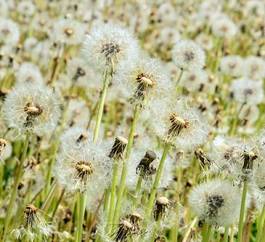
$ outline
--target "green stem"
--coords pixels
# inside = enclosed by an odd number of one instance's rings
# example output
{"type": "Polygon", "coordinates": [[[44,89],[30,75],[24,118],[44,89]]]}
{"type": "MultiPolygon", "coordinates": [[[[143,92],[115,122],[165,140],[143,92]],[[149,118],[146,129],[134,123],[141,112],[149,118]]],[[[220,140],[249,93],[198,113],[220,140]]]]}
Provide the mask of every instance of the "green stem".
{"type": "Polygon", "coordinates": [[[188,229],[183,238],[182,242],[188,242],[190,239],[191,234],[193,229],[195,226],[197,222],[197,218],[194,218],[188,229]]]}
{"type": "Polygon", "coordinates": [[[246,200],[247,194],[247,181],[244,181],[242,194],[241,203],[240,213],[238,229],[238,242],[242,242],[243,236],[244,219],[245,215],[246,200]]]}
{"type": "Polygon", "coordinates": [[[57,183],[56,182],[52,182],[54,183],[52,184],[47,196],[46,197],[44,202],[43,203],[41,209],[42,207],[42,210],[46,211],[48,210],[54,195],[55,195],[55,192],[57,187],[57,183]]]}
{"type": "Polygon", "coordinates": [[[128,142],[126,150],[126,154],[125,156],[127,160],[130,156],[134,140],[134,136],[137,122],[139,117],[140,110],[140,106],[139,105],[135,105],[134,110],[132,124],[131,123],[130,131],[129,135],[128,142]]]}
{"type": "Polygon", "coordinates": [[[180,73],[176,82],[176,85],[178,85],[181,80],[182,76],[183,76],[184,70],[182,69],[181,68],[180,73]]]}
{"type": "Polygon", "coordinates": [[[133,202],[133,204],[135,207],[138,199],[138,196],[140,192],[143,179],[142,176],[139,176],[137,182],[135,191],[134,196],[135,198],[133,202]]]}
{"type": "Polygon", "coordinates": [[[4,225],[4,229],[2,241],[5,241],[9,227],[11,218],[12,216],[13,209],[17,195],[18,186],[23,172],[23,168],[24,162],[27,156],[27,152],[29,147],[29,135],[27,134],[24,145],[22,155],[21,153],[20,161],[16,169],[15,176],[14,186],[12,190],[11,195],[10,201],[7,210],[7,212],[4,225]]]}
{"type": "Polygon", "coordinates": [[[60,196],[55,205],[55,207],[52,214],[52,218],[54,218],[54,217],[61,202],[63,198],[65,193],[65,189],[62,189],[60,196]]]}
{"type": "Polygon", "coordinates": [[[225,231],[224,235],[223,242],[227,242],[228,241],[229,227],[225,227],[225,231]]]}
{"type": "Polygon", "coordinates": [[[77,206],[78,204],[77,209],[77,229],[76,233],[75,242],[81,242],[82,240],[83,228],[83,224],[85,212],[86,200],[86,194],[81,192],[80,191],[78,195],[77,206]]]}
{"type": "Polygon", "coordinates": [[[118,192],[115,210],[113,220],[113,225],[117,224],[118,222],[119,217],[120,213],[122,198],[124,193],[127,173],[127,165],[126,161],[129,157],[132,149],[134,139],[134,135],[137,121],[139,116],[140,110],[140,106],[138,105],[136,105],[134,109],[133,118],[132,124],[131,125],[130,130],[127,147],[126,149],[125,160],[123,160],[122,165],[122,170],[120,182],[120,187],[118,192]]]}
{"type": "Polygon", "coordinates": [[[111,191],[110,198],[108,218],[108,222],[107,225],[109,226],[112,222],[114,215],[115,208],[115,204],[116,188],[118,180],[118,161],[114,161],[113,173],[112,178],[111,191]]]}
{"type": "Polygon", "coordinates": [[[239,118],[238,118],[241,113],[242,110],[245,104],[245,103],[246,102],[242,103],[238,111],[237,111],[235,116],[233,117],[231,126],[229,132],[230,135],[234,135],[237,129],[239,118]]]}
{"type": "Polygon", "coordinates": [[[163,153],[157,170],[154,182],[152,188],[150,196],[147,207],[146,213],[146,217],[144,217],[148,220],[150,218],[153,206],[155,201],[155,197],[158,185],[161,178],[165,162],[166,158],[170,148],[170,144],[168,143],[166,143],[164,147],[163,153]]]}
{"type": "Polygon", "coordinates": [[[261,242],[261,238],[264,237],[265,237],[265,232],[263,228],[265,224],[265,206],[264,204],[262,212],[259,218],[257,233],[257,242],[261,242]]]}
{"type": "Polygon", "coordinates": [[[108,65],[105,69],[103,76],[103,86],[102,90],[98,107],[97,112],[96,120],[96,124],[94,130],[94,135],[93,139],[95,143],[98,139],[100,127],[103,114],[105,101],[110,80],[112,76],[113,70],[113,66],[109,67],[108,65]]]}
{"type": "MultiPolygon", "coordinates": [[[[117,198],[115,210],[113,219],[113,223],[112,224],[114,225],[118,223],[119,216],[120,214],[122,198],[125,190],[126,181],[127,171],[127,166],[126,161],[123,161],[123,165],[121,177],[120,182],[120,189],[119,187],[117,198]]],[[[113,225],[112,228],[114,228],[113,225]]]]}
{"type": "Polygon", "coordinates": [[[202,242],[209,242],[211,237],[212,229],[210,225],[206,225],[207,227],[206,231],[203,235],[202,242]]]}

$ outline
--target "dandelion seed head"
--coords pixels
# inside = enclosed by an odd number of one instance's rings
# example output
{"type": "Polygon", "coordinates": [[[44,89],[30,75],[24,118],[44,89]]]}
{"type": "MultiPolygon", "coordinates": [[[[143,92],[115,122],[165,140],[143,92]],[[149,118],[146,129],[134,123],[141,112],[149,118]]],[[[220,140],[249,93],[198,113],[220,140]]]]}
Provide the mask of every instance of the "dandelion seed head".
{"type": "Polygon", "coordinates": [[[248,78],[255,80],[262,80],[265,76],[265,62],[262,58],[254,56],[248,56],[244,61],[244,75],[248,78]]]}
{"type": "Polygon", "coordinates": [[[203,68],[205,64],[205,54],[203,50],[201,48],[196,42],[189,40],[181,40],[177,42],[176,43],[172,51],[172,57],[174,62],[180,69],[187,70],[194,70],[203,68]]]}
{"type": "Polygon", "coordinates": [[[20,37],[20,33],[18,25],[12,20],[10,19],[1,18],[0,21],[0,44],[11,46],[15,46],[18,42],[20,37]]]}
{"type": "Polygon", "coordinates": [[[204,183],[196,186],[191,192],[189,196],[189,204],[192,209],[198,217],[207,223],[214,225],[223,226],[228,226],[236,222],[240,207],[240,192],[238,188],[234,186],[228,181],[217,179],[204,183]]]}
{"type": "Polygon", "coordinates": [[[208,77],[207,73],[203,70],[197,70],[195,71],[190,71],[184,72],[179,84],[184,87],[189,91],[194,91],[192,92],[198,91],[202,91],[204,87],[208,84],[208,77]]]}
{"type": "Polygon", "coordinates": [[[78,149],[64,150],[61,151],[57,158],[56,165],[54,173],[59,183],[64,187],[70,192],[73,192],[78,190],[89,193],[98,189],[102,190],[108,185],[109,181],[109,177],[111,173],[111,164],[110,160],[104,152],[100,146],[96,146],[92,141],[86,143],[86,145],[82,146],[78,149]]]}
{"type": "Polygon", "coordinates": [[[240,79],[234,79],[231,85],[231,90],[233,94],[234,99],[238,102],[242,104],[255,105],[260,103],[263,102],[264,94],[264,92],[262,88],[262,82],[252,81],[254,80],[242,78],[240,79]]]}
{"type": "Polygon", "coordinates": [[[212,30],[214,34],[215,35],[222,38],[231,38],[235,36],[238,30],[236,25],[229,17],[225,16],[226,17],[222,17],[214,18],[212,21],[212,30]]]}
{"type": "Polygon", "coordinates": [[[83,44],[82,53],[85,60],[96,68],[101,69],[108,65],[109,66],[112,62],[116,69],[120,62],[127,60],[134,61],[138,56],[138,46],[137,42],[133,37],[130,32],[116,25],[110,24],[96,24],[92,29],[90,33],[85,38],[83,44]]]}
{"type": "Polygon", "coordinates": [[[32,63],[25,62],[19,66],[19,68],[16,73],[16,79],[17,83],[23,84],[27,82],[37,84],[42,84],[44,83],[42,75],[38,66],[37,66],[32,63]]]}
{"type": "Polygon", "coordinates": [[[130,94],[128,91],[128,97],[132,102],[136,104],[140,104],[141,106],[152,105],[152,100],[158,97],[162,97],[167,95],[167,91],[171,89],[171,84],[167,73],[163,70],[163,66],[157,61],[148,57],[144,58],[135,63],[131,63],[125,62],[121,63],[121,68],[117,69],[117,73],[114,77],[114,83],[118,85],[125,86],[127,89],[132,91],[130,94]]]}
{"type": "Polygon", "coordinates": [[[76,45],[81,44],[85,36],[85,29],[81,22],[76,21],[78,20],[68,19],[59,19],[54,23],[53,28],[50,34],[51,39],[55,42],[57,43],[61,43],[69,45],[76,45]]]}
{"type": "Polygon", "coordinates": [[[27,18],[31,17],[35,14],[36,10],[36,6],[34,4],[31,0],[24,0],[19,2],[17,8],[17,12],[25,18],[27,18]]]}
{"type": "Polygon", "coordinates": [[[243,71],[243,60],[240,56],[230,55],[229,56],[225,56],[221,58],[221,62],[220,65],[221,71],[225,74],[229,76],[236,77],[241,76],[243,71]]]}
{"type": "Polygon", "coordinates": [[[50,132],[56,127],[60,114],[59,104],[56,96],[51,89],[43,85],[39,85],[27,83],[24,83],[20,85],[16,85],[12,91],[8,94],[4,103],[3,108],[4,117],[9,127],[14,128],[23,133],[26,131],[31,131],[39,135],[43,135],[45,133],[50,132]]]}

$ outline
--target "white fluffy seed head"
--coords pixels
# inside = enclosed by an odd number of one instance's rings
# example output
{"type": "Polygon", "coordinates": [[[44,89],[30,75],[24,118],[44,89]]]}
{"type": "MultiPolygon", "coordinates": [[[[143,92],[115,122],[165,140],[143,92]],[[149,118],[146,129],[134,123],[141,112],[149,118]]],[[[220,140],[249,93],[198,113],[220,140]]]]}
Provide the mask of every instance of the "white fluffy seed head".
{"type": "Polygon", "coordinates": [[[223,17],[214,18],[212,21],[212,30],[214,34],[215,35],[222,38],[231,38],[235,36],[237,32],[237,27],[233,21],[229,18],[227,16],[223,16],[223,17]]]}
{"type": "Polygon", "coordinates": [[[43,135],[48,132],[52,132],[56,126],[60,115],[60,109],[57,97],[51,89],[43,85],[39,85],[26,83],[16,86],[7,96],[3,106],[4,119],[9,127],[17,129],[19,132],[23,133],[26,131],[31,131],[36,134],[43,135]]]}
{"type": "Polygon", "coordinates": [[[175,101],[170,100],[172,99],[160,101],[153,102],[150,108],[150,114],[149,123],[150,127],[157,136],[180,147],[185,150],[187,149],[191,149],[206,142],[209,132],[209,126],[207,121],[200,115],[198,111],[193,108],[186,102],[185,98],[175,101]]]}
{"type": "Polygon", "coordinates": [[[19,40],[20,34],[18,26],[13,20],[9,19],[0,18],[0,44],[2,44],[10,46],[14,46],[17,44],[19,40]]]}
{"type": "Polygon", "coordinates": [[[104,150],[100,146],[96,146],[92,141],[87,143],[78,149],[62,150],[58,155],[55,168],[54,173],[59,183],[68,191],[73,192],[78,191],[82,191],[93,192],[98,189],[102,190],[109,184],[109,180],[111,172],[111,163],[109,158],[105,154],[104,150]]]}
{"type": "Polygon", "coordinates": [[[152,105],[152,100],[165,97],[172,88],[172,86],[167,72],[165,72],[161,63],[154,59],[148,57],[144,57],[135,62],[127,61],[121,63],[120,68],[117,69],[117,73],[114,77],[114,85],[125,87],[123,88],[127,90],[127,93],[123,93],[135,104],[140,104],[143,106],[148,105],[146,104],[152,105]]]}
{"type": "Polygon", "coordinates": [[[254,80],[262,80],[265,76],[265,62],[262,58],[255,56],[248,56],[244,61],[244,76],[254,80]]]}
{"type": "Polygon", "coordinates": [[[207,223],[214,225],[223,226],[229,226],[237,221],[240,208],[240,202],[241,198],[240,191],[237,187],[233,186],[229,181],[219,179],[215,179],[206,183],[201,184],[192,189],[191,193],[189,195],[189,204],[191,208],[194,212],[199,218],[207,223]]]}
{"type": "Polygon", "coordinates": [[[255,105],[260,103],[263,102],[264,94],[263,87],[263,83],[260,81],[255,81],[250,79],[242,78],[241,79],[237,79],[232,82],[231,86],[231,90],[233,94],[234,99],[238,102],[241,103],[245,103],[251,105],[255,105]]]}
{"type": "Polygon", "coordinates": [[[96,24],[92,29],[90,33],[85,37],[83,44],[82,53],[85,60],[96,68],[100,70],[107,65],[112,64],[116,67],[122,61],[129,60],[134,61],[138,56],[138,44],[130,32],[123,28],[116,25],[110,24],[96,24]]]}
{"type": "Polygon", "coordinates": [[[42,75],[40,71],[39,67],[32,63],[26,62],[22,64],[21,65],[16,73],[16,79],[17,83],[23,84],[27,82],[35,84],[42,84],[44,83],[42,75]]]}
{"type": "Polygon", "coordinates": [[[225,74],[229,76],[236,77],[242,75],[243,69],[243,60],[240,56],[232,55],[228,55],[230,56],[225,56],[221,58],[221,61],[220,65],[221,71],[225,74]]]}
{"type": "Polygon", "coordinates": [[[201,47],[195,42],[191,40],[181,40],[177,42],[176,43],[172,51],[172,56],[173,60],[177,66],[181,69],[186,70],[191,70],[200,69],[204,67],[205,63],[205,54],[201,47]]]}
{"type": "Polygon", "coordinates": [[[69,45],[76,45],[81,44],[83,40],[85,35],[85,28],[82,23],[72,19],[60,19],[54,23],[53,28],[50,34],[51,39],[55,42],[58,43],[63,43],[69,45]]]}
{"type": "Polygon", "coordinates": [[[60,146],[61,151],[67,152],[70,150],[77,150],[81,149],[87,145],[89,141],[90,143],[91,141],[91,135],[86,129],[79,127],[72,127],[65,131],[61,137],[60,140],[61,141],[60,146]]]}
{"type": "Polygon", "coordinates": [[[184,87],[189,91],[194,91],[194,92],[198,91],[202,91],[204,87],[208,84],[208,77],[207,73],[203,70],[196,70],[194,71],[190,71],[184,72],[179,84],[184,87]]]}

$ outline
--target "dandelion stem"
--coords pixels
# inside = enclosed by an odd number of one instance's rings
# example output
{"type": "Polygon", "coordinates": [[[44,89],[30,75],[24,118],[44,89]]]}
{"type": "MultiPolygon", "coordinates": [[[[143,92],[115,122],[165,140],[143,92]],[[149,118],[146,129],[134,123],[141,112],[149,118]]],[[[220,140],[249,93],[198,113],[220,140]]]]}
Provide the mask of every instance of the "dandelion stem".
{"type": "Polygon", "coordinates": [[[243,236],[244,219],[246,203],[247,189],[247,181],[244,181],[242,194],[241,203],[240,213],[238,229],[238,242],[242,242],[243,236]]]}
{"type": "Polygon", "coordinates": [[[183,241],[184,242],[188,242],[190,239],[190,235],[192,231],[192,230],[196,224],[197,222],[197,217],[195,218],[194,219],[190,225],[187,231],[184,236],[183,241]]]}
{"type": "Polygon", "coordinates": [[[131,126],[128,140],[128,144],[126,150],[126,158],[127,160],[130,156],[133,144],[134,139],[134,135],[137,121],[138,121],[139,114],[140,110],[140,106],[139,105],[135,105],[133,116],[133,118],[131,126]]]}
{"type": "Polygon", "coordinates": [[[105,101],[109,84],[113,73],[113,65],[109,66],[111,67],[107,66],[105,69],[103,76],[103,86],[101,94],[99,103],[97,108],[96,123],[94,130],[94,135],[93,139],[95,143],[96,142],[98,138],[101,122],[103,114],[105,101]]]}
{"type": "Polygon", "coordinates": [[[138,197],[139,193],[141,189],[142,181],[143,180],[141,175],[140,177],[139,175],[137,182],[134,196],[135,196],[134,205],[135,207],[138,199],[138,197]]]}
{"type": "Polygon", "coordinates": [[[261,242],[261,238],[265,236],[264,226],[265,224],[265,206],[264,204],[263,209],[261,215],[260,214],[258,223],[257,236],[257,242],[261,242]]]}
{"type": "Polygon", "coordinates": [[[27,134],[26,137],[22,153],[20,157],[20,161],[17,167],[16,168],[15,175],[15,179],[13,189],[12,189],[10,201],[8,206],[5,221],[3,234],[2,241],[6,241],[6,238],[9,227],[12,214],[13,210],[13,206],[14,206],[17,194],[18,187],[23,171],[23,167],[25,159],[26,159],[29,146],[29,134],[27,134]]]}
{"type": "Polygon", "coordinates": [[[134,136],[136,125],[138,118],[140,110],[140,108],[137,104],[134,109],[133,119],[130,130],[127,147],[126,149],[125,160],[123,160],[122,166],[122,170],[120,182],[120,187],[118,192],[116,205],[114,214],[113,223],[113,224],[117,224],[120,212],[121,205],[123,194],[125,189],[125,185],[127,173],[127,164],[126,160],[129,158],[132,148],[133,144],[134,136]]]}
{"type": "Polygon", "coordinates": [[[65,193],[65,189],[63,188],[61,192],[60,196],[55,205],[55,207],[52,214],[52,217],[53,219],[59,206],[63,198],[65,193]]]}
{"type": "Polygon", "coordinates": [[[119,217],[120,213],[122,198],[124,193],[125,187],[126,178],[127,174],[127,167],[125,159],[123,162],[123,166],[122,171],[120,182],[120,189],[118,191],[117,200],[114,215],[113,221],[113,225],[117,224],[118,222],[119,217]]]}
{"type": "Polygon", "coordinates": [[[78,205],[77,208],[77,229],[76,233],[75,242],[81,242],[82,240],[83,228],[83,224],[85,212],[86,200],[86,194],[82,192],[79,192],[78,196],[77,205],[78,205]]]}
{"type": "Polygon", "coordinates": [[[110,201],[109,208],[108,219],[108,223],[106,224],[110,225],[112,222],[114,214],[115,208],[115,204],[116,188],[118,180],[118,162],[116,161],[114,161],[113,171],[112,180],[111,188],[110,201]]]}
{"type": "Polygon", "coordinates": [[[164,147],[163,153],[157,170],[154,182],[152,188],[150,196],[147,207],[146,214],[146,218],[147,220],[150,218],[153,206],[155,201],[155,197],[158,185],[161,178],[165,162],[166,158],[170,148],[170,144],[168,143],[166,143],[164,147]]]}
{"type": "Polygon", "coordinates": [[[229,242],[233,242],[234,240],[234,226],[231,226],[230,237],[229,242]]]}
{"type": "Polygon", "coordinates": [[[223,242],[227,242],[228,241],[229,227],[225,227],[225,231],[224,235],[223,242]]]}
{"type": "Polygon", "coordinates": [[[56,182],[52,182],[54,183],[52,184],[48,194],[46,197],[46,198],[42,205],[42,210],[46,210],[47,211],[51,202],[52,199],[55,193],[57,185],[56,182]]]}
{"type": "Polygon", "coordinates": [[[182,69],[181,68],[180,73],[176,82],[176,85],[178,85],[181,80],[182,76],[183,76],[184,70],[182,69]]]}
{"type": "Polygon", "coordinates": [[[209,225],[205,224],[206,228],[205,234],[204,232],[203,235],[202,242],[209,242],[211,237],[212,229],[213,228],[209,225]]]}

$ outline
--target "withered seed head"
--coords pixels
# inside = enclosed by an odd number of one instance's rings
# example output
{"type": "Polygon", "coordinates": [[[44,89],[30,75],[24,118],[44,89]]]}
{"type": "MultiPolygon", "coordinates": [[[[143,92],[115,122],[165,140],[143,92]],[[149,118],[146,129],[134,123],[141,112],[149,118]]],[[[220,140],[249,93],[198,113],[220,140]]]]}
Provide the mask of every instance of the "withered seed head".
{"type": "Polygon", "coordinates": [[[107,61],[111,61],[111,59],[117,55],[121,50],[118,44],[112,43],[107,43],[103,45],[102,44],[101,53],[104,54],[107,61]]]}
{"type": "Polygon", "coordinates": [[[253,165],[254,159],[255,161],[258,157],[255,153],[251,151],[252,152],[243,152],[242,156],[243,160],[244,164],[243,162],[243,167],[242,169],[244,173],[248,173],[249,171],[253,169],[253,165]]]}
{"type": "Polygon", "coordinates": [[[176,113],[172,113],[169,118],[171,125],[168,131],[168,135],[171,136],[178,136],[183,129],[187,129],[189,126],[190,125],[188,121],[179,117],[176,113]]]}
{"type": "Polygon", "coordinates": [[[147,178],[148,176],[153,175],[156,171],[156,170],[151,163],[156,159],[156,155],[154,151],[148,150],[145,154],[145,155],[141,160],[139,164],[137,165],[136,169],[136,173],[143,177],[143,178],[147,178]]]}
{"type": "Polygon", "coordinates": [[[143,220],[143,218],[138,212],[134,212],[132,213],[127,216],[131,222],[133,224],[137,223],[142,220],[143,220]]]}
{"type": "Polygon", "coordinates": [[[65,30],[64,28],[64,32],[67,36],[71,37],[69,36],[73,35],[74,32],[72,28],[66,28],[65,30]]]}
{"type": "Polygon", "coordinates": [[[86,134],[82,133],[78,138],[76,141],[78,143],[79,143],[87,139],[88,137],[86,134]]]}
{"type": "Polygon", "coordinates": [[[120,242],[127,241],[128,235],[129,237],[132,233],[133,227],[132,223],[128,220],[127,219],[123,219],[119,224],[117,232],[116,232],[114,240],[117,242],[120,242]]]}
{"type": "Polygon", "coordinates": [[[28,116],[33,116],[31,117],[39,116],[43,111],[39,105],[34,105],[34,104],[29,102],[29,104],[28,102],[24,108],[24,110],[28,116]]]}
{"type": "Polygon", "coordinates": [[[166,206],[169,205],[169,201],[166,197],[162,196],[161,196],[157,198],[156,202],[157,204],[166,206]]]}
{"type": "Polygon", "coordinates": [[[166,239],[160,236],[159,236],[155,238],[154,242],[166,242],[166,239]]]}
{"type": "Polygon", "coordinates": [[[170,203],[168,199],[166,197],[162,196],[160,198],[159,196],[156,200],[154,208],[154,218],[156,221],[164,217],[166,213],[166,209],[168,208],[170,203]]]}
{"type": "Polygon", "coordinates": [[[81,181],[86,182],[88,177],[89,177],[89,175],[93,174],[94,170],[93,167],[91,163],[86,161],[80,161],[75,165],[76,173],[77,171],[77,176],[81,181]]]}
{"type": "Polygon", "coordinates": [[[76,80],[74,81],[78,80],[79,77],[85,76],[86,73],[85,70],[80,67],[78,67],[75,74],[73,78],[73,80],[76,80]]]}
{"type": "Polygon", "coordinates": [[[211,164],[211,161],[207,156],[202,149],[198,148],[198,149],[194,151],[194,153],[196,157],[201,163],[202,167],[206,167],[204,166],[209,165],[211,164]]]}
{"type": "Polygon", "coordinates": [[[35,223],[36,219],[37,208],[34,205],[30,204],[28,205],[27,205],[24,211],[25,219],[26,220],[25,223],[26,223],[25,226],[28,227],[33,227],[34,223],[35,223]]]}
{"type": "Polygon", "coordinates": [[[208,208],[208,212],[207,212],[209,217],[212,218],[218,215],[218,209],[222,207],[224,204],[224,198],[220,195],[211,195],[213,196],[209,196],[207,199],[208,208]]]}
{"type": "Polygon", "coordinates": [[[1,138],[0,139],[0,154],[6,146],[7,145],[7,141],[5,139],[1,138]]]}
{"type": "Polygon", "coordinates": [[[122,159],[128,142],[126,138],[119,136],[117,137],[116,137],[113,145],[111,150],[109,154],[109,157],[115,159],[122,159]]]}
{"type": "Polygon", "coordinates": [[[155,84],[151,77],[143,73],[140,73],[136,78],[136,82],[137,80],[138,85],[134,94],[134,99],[139,100],[137,99],[144,100],[147,92],[149,88],[152,88],[155,84]]]}

